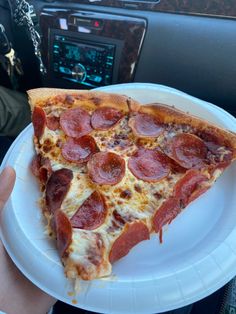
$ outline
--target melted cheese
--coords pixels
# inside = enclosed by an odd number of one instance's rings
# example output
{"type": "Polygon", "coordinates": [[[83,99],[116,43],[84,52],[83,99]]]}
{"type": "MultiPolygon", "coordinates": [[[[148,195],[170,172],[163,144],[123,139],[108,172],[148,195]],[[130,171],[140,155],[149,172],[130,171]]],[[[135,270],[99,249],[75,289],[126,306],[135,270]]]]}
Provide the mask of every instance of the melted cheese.
{"type": "MultiPolygon", "coordinates": [[[[87,231],[75,228],[73,229],[72,240],[68,250],[68,257],[64,258],[65,270],[68,277],[73,278],[91,279],[111,275],[111,265],[109,261],[109,252],[114,242],[120,235],[125,225],[115,219],[114,212],[118,213],[123,220],[129,222],[140,220],[146,224],[150,232],[152,232],[152,217],[164,201],[170,197],[176,182],[184,175],[180,173],[171,173],[165,178],[155,183],[150,183],[140,180],[133,175],[128,167],[128,162],[129,156],[133,154],[137,148],[137,143],[146,148],[152,149],[157,147],[161,147],[168,137],[172,136],[181,131],[181,127],[175,130],[163,132],[158,138],[152,139],[143,138],[139,139],[135,138],[128,124],[128,118],[124,117],[111,129],[104,131],[92,131],[90,135],[94,137],[100,151],[109,151],[118,154],[124,158],[126,166],[125,176],[119,183],[113,186],[104,185],[100,186],[93,183],[88,176],[86,165],[78,165],[75,163],[66,161],[61,154],[61,145],[66,141],[66,136],[62,130],[53,131],[45,127],[44,133],[36,147],[37,152],[50,159],[53,171],[63,168],[67,168],[73,170],[73,178],[68,192],[61,206],[61,210],[70,218],[75,214],[78,209],[89,196],[97,189],[104,196],[108,212],[104,223],[94,230],[87,231]],[[100,244],[100,249],[98,249],[98,240],[100,244]]],[[[211,183],[220,175],[221,171],[219,170],[214,173],[211,183]]],[[[44,204],[45,192],[42,198],[42,204],[44,204]]],[[[57,115],[61,114],[59,109],[57,115]]],[[[48,220],[52,219],[49,215],[48,220]]]]}
{"type": "Polygon", "coordinates": [[[111,265],[108,260],[108,254],[107,250],[105,250],[107,239],[106,235],[102,235],[95,231],[89,231],[77,229],[73,229],[72,242],[69,249],[70,252],[69,257],[66,262],[65,272],[69,278],[75,278],[79,275],[82,279],[87,280],[110,275],[111,271],[111,265]],[[104,247],[104,250],[99,250],[97,241],[100,241],[100,245],[104,247]]]}
{"type": "MultiPolygon", "coordinates": [[[[40,140],[39,153],[42,149],[44,157],[50,158],[53,171],[66,167],[72,170],[74,175],[68,192],[60,208],[70,219],[87,198],[97,189],[105,198],[108,211],[105,222],[95,230],[89,231],[73,228],[72,241],[69,250],[69,255],[65,261],[65,271],[68,278],[75,278],[78,276],[84,279],[91,279],[106,276],[111,274],[111,265],[109,261],[109,252],[114,242],[120,235],[125,225],[117,223],[112,212],[116,211],[125,221],[129,222],[137,220],[143,221],[152,232],[152,217],[154,213],[162,203],[171,193],[171,189],[179,179],[180,175],[171,175],[157,183],[150,183],[137,179],[130,171],[128,167],[128,156],[132,154],[137,148],[135,144],[136,140],[128,125],[128,120],[126,116],[113,128],[106,131],[93,131],[91,134],[95,139],[100,151],[111,151],[120,155],[125,159],[126,167],[125,175],[119,183],[113,186],[98,186],[91,181],[87,174],[86,166],[80,165],[66,161],[61,155],[60,150],[60,145],[65,141],[66,137],[62,130],[52,131],[46,127],[43,135],[40,140]],[[100,253],[96,251],[97,245],[96,243],[98,236],[103,244],[102,256],[96,261],[100,253]]],[[[149,148],[153,148],[158,145],[157,141],[151,140],[143,139],[143,146],[149,148]]]]}
{"type": "Polygon", "coordinates": [[[105,222],[95,230],[89,231],[81,230],[73,228],[73,237],[71,245],[69,249],[70,253],[66,263],[66,271],[68,277],[74,276],[76,270],[74,265],[83,265],[84,268],[83,273],[89,272],[89,279],[110,275],[111,267],[108,254],[114,242],[120,235],[125,225],[116,224],[114,228],[114,220],[113,212],[117,211],[125,220],[130,221],[140,220],[146,223],[151,233],[152,229],[152,218],[154,213],[166,198],[170,195],[172,188],[181,176],[180,174],[176,175],[172,175],[164,179],[157,183],[148,183],[137,179],[129,170],[127,166],[128,157],[126,160],[126,173],[121,182],[114,186],[97,186],[91,182],[86,172],[79,173],[79,181],[76,176],[72,181],[69,191],[62,204],[61,208],[70,219],[82,204],[92,193],[96,189],[105,197],[108,210],[105,222]],[[87,261],[88,257],[87,251],[95,251],[96,246],[94,243],[95,239],[94,234],[98,234],[101,238],[106,249],[103,252],[103,256],[101,264],[102,268],[96,267],[87,261]],[[138,185],[141,192],[139,194],[136,190],[138,185]],[[129,197],[123,197],[128,193],[129,197]]]}
{"type": "Polygon", "coordinates": [[[131,155],[137,148],[135,144],[135,138],[129,126],[128,125],[128,117],[126,116],[121,119],[114,127],[109,129],[105,131],[96,131],[94,130],[91,134],[95,139],[99,149],[102,151],[107,151],[116,153],[122,156],[124,156],[131,155]]]}

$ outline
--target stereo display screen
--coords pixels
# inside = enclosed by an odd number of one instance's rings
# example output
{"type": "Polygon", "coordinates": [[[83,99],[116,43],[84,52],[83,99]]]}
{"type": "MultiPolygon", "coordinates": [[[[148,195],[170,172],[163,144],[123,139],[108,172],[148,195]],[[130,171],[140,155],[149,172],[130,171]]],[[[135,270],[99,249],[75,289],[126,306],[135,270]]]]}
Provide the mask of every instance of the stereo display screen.
{"type": "Polygon", "coordinates": [[[96,58],[100,56],[101,53],[105,50],[104,48],[91,46],[80,44],[76,45],[64,43],[66,44],[63,46],[64,50],[64,54],[67,59],[72,59],[79,62],[85,62],[92,63],[96,62],[96,58]]]}
{"type": "Polygon", "coordinates": [[[92,87],[107,85],[112,84],[112,76],[114,63],[115,49],[115,45],[110,44],[82,42],[76,41],[64,36],[55,35],[53,45],[53,70],[56,77],[68,80],[92,87]]]}

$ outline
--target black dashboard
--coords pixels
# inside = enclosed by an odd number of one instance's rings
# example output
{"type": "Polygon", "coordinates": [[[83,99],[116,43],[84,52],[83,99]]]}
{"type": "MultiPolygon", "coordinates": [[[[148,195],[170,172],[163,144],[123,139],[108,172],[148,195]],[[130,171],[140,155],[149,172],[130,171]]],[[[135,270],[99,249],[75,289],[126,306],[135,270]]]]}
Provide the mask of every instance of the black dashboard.
{"type": "MultiPolygon", "coordinates": [[[[236,27],[236,5],[234,0],[223,1],[219,0],[211,1],[207,0],[199,1],[171,0],[80,0],[60,1],[46,0],[31,0],[38,19],[38,26],[42,41],[41,47],[44,63],[47,69],[47,74],[42,76],[40,84],[44,86],[87,89],[105,85],[132,82],[146,82],[162,84],[178,89],[224,108],[236,115],[236,90],[235,86],[236,74],[236,43],[235,39],[236,27]]],[[[26,64],[26,72],[29,78],[33,68],[29,63],[28,49],[20,55],[26,64]]],[[[35,81],[28,79],[33,88],[38,79],[38,73],[34,70],[35,81]]],[[[18,45],[23,49],[20,41],[18,45]]]]}

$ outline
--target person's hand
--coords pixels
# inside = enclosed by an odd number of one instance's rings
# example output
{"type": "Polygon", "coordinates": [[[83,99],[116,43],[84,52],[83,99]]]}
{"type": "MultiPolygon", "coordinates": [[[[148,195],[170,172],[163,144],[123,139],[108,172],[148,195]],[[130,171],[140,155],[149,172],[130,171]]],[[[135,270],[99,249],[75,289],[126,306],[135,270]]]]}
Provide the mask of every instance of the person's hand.
{"type": "MultiPolygon", "coordinates": [[[[0,311],[4,311],[8,314],[45,314],[55,302],[56,300],[49,296],[34,285],[18,270],[9,257],[5,250],[0,239],[0,311]]],[[[15,180],[15,171],[10,167],[6,167],[0,175],[0,214],[13,188],[15,180]]]]}

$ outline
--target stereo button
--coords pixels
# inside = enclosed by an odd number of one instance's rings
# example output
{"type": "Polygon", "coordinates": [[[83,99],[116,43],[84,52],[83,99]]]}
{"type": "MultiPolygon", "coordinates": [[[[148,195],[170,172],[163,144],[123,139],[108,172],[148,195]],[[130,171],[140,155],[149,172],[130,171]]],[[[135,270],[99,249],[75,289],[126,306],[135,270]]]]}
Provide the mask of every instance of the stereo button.
{"type": "Polygon", "coordinates": [[[86,80],[87,74],[86,70],[84,66],[82,64],[78,63],[79,64],[76,64],[72,70],[72,77],[76,80],[80,82],[82,82],[86,80]]]}
{"type": "Polygon", "coordinates": [[[96,83],[100,83],[102,81],[102,77],[100,76],[95,75],[91,75],[89,78],[90,80],[96,82],[96,83]]]}
{"type": "Polygon", "coordinates": [[[54,71],[57,72],[58,72],[58,63],[54,62],[53,67],[54,71]]]}
{"type": "Polygon", "coordinates": [[[62,66],[60,66],[59,69],[60,72],[64,74],[71,75],[72,73],[70,69],[62,66]]]}

